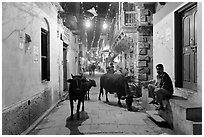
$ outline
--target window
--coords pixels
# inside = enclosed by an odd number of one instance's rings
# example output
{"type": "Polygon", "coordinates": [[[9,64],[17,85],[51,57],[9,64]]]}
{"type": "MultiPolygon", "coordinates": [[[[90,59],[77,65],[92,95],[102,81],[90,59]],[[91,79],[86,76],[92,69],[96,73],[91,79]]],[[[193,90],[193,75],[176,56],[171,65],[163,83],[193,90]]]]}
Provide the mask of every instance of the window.
{"type": "Polygon", "coordinates": [[[44,81],[49,81],[50,79],[50,58],[49,43],[49,35],[48,31],[42,28],[41,29],[41,80],[44,81]]]}

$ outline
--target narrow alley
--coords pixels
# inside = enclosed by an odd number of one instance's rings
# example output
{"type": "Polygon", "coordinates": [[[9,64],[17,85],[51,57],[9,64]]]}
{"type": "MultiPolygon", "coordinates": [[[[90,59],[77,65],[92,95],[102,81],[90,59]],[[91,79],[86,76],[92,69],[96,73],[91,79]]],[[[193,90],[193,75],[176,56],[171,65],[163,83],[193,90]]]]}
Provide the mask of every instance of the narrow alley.
{"type": "Polygon", "coordinates": [[[123,135],[173,135],[202,135],[202,129],[202,62],[202,28],[203,3],[197,1],[187,2],[183,1],[171,2],[163,2],[153,1],[149,2],[125,1],[104,2],[96,1],[89,2],[79,1],[73,2],[65,1],[63,2],[2,2],[2,101],[2,135],[9,135],[87,135],[98,134],[123,135]],[[70,99],[77,99],[82,100],[85,93],[93,81],[87,79],[92,79],[96,81],[97,86],[90,89],[90,100],[85,100],[85,111],[80,112],[81,119],[77,120],[79,113],[75,114],[77,109],[77,102],[74,103],[74,121],[71,114],[70,99]],[[101,86],[108,91],[109,103],[104,94],[100,101],[99,94],[100,89],[99,78],[105,74],[102,78],[101,86]],[[79,74],[84,74],[86,79],[79,74]]]}
{"type": "MultiPolygon", "coordinates": [[[[175,134],[170,128],[160,127],[150,119],[149,119],[147,115],[140,105],[138,101],[134,100],[133,111],[131,112],[126,109],[124,101],[122,103],[124,107],[119,107],[117,104],[117,99],[114,94],[109,94],[109,103],[105,103],[105,97],[102,97],[101,101],[98,100],[99,86],[99,78],[102,73],[97,72],[94,76],[89,76],[87,72],[85,75],[88,79],[93,79],[97,82],[97,87],[92,87],[90,91],[90,100],[85,101],[85,111],[80,113],[80,120],[77,120],[76,115],[74,115],[74,119],[72,122],[70,119],[70,107],[69,100],[67,99],[59,103],[36,127],[36,128],[29,132],[30,135],[87,135],[91,134],[98,135],[126,135],[124,134],[131,135],[157,135],[162,134],[166,135],[168,134],[170,135],[175,134]]],[[[75,108],[76,110],[76,103],[75,108]]]]}

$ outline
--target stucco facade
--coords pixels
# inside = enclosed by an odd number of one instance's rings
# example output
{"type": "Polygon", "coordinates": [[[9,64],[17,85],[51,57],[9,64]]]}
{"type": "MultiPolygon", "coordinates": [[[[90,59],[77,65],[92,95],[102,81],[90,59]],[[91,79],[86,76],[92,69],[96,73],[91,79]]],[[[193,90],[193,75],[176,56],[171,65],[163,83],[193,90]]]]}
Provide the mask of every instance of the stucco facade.
{"type": "Polygon", "coordinates": [[[163,111],[159,111],[159,115],[169,122],[169,123],[178,134],[185,134],[189,135],[202,134],[202,2],[194,3],[170,2],[165,4],[162,8],[153,15],[153,65],[154,69],[153,76],[155,79],[157,74],[155,68],[157,64],[162,63],[164,66],[164,70],[168,73],[172,80],[174,88],[174,97],[170,99],[167,103],[167,109],[163,111]],[[192,74],[196,76],[194,81],[190,81],[189,83],[193,83],[196,87],[188,85],[188,88],[185,84],[186,80],[186,75],[190,80],[193,79],[192,74]],[[185,21],[184,21],[189,15],[189,24],[191,24],[191,28],[187,24],[187,30],[184,29],[185,21]],[[191,36],[194,40],[195,37],[196,50],[193,46],[194,42],[190,40],[191,36]],[[196,55],[196,57],[192,60],[191,54],[196,55]],[[190,43],[189,45],[184,45],[184,43],[188,43],[189,39],[190,43]],[[186,60],[190,65],[186,67],[186,60]],[[185,74],[188,69],[189,74],[187,75],[185,74]],[[194,23],[191,23],[190,20],[194,20],[194,23]],[[189,59],[185,60],[187,56],[189,59]],[[195,31],[191,31],[194,29],[195,27],[195,31]],[[185,35],[188,39],[187,39],[185,39],[185,35]],[[189,32],[189,34],[185,32],[189,32]],[[187,47],[191,47],[188,49],[187,47]],[[193,71],[191,70],[193,67],[193,71]],[[184,54],[187,53],[187,55],[184,54]]]}
{"type": "Polygon", "coordinates": [[[2,117],[3,126],[2,131],[3,134],[19,134],[27,128],[43,114],[48,109],[59,101],[64,93],[63,90],[63,82],[64,84],[63,75],[64,75],[63,71],[67,71],[67,78],[69,78],[71,73],[76,75],[78,72],[78,49],[78,45],[77,36],[70,33],[70,37],[68,45],[69,50],[64,54],[67,54],[68,65],[67,70],[64,70],[63,65],[63,41],[60,36],[65,34],[63,33],[63,25],[59,23],[58,10],[61,10],[58,3],[40,2],[42,3],[12,3],[2,3],[2,110],[3,108],[2,117]],[[42,44],[42,29],[47,31],[48,38],[47,45],[49,45],[48,51],[49,57],[49,80],[42,80],[42,65],[41,60],[42,56],[42,52],[41,48],[42,44]]]}
{"type": "Polygon", "coordinates": [[[153,74],[155,79],[157,74],[155,68],[155,67],[158,63],[162,63],[165,67],[165,71],[169,74],[173,82],[175,89],[175,94],[182,96],[193,102],[197,103],[202,104],[202,18],[201,20],[202,14],[201,3],[197,3],[198,21],[198,25],[197,34],[198,38],[197,53],[197,91],[189,92],[185,91],[187,92],[180,93],[178,88],[175,85],[175,59],[176,61],[175,54],[175,49],[177,45],[175,45],[175,33],[177,33],[175,30],[175,12],[179,9],[187,4],[188,3],[183,3],[179,2],[173,3],[169,2],[171,3],[168,3],[160,10],[153,16],[153,25],[154,23],[153,32],[153,61],[154,72],[153,74]]]}

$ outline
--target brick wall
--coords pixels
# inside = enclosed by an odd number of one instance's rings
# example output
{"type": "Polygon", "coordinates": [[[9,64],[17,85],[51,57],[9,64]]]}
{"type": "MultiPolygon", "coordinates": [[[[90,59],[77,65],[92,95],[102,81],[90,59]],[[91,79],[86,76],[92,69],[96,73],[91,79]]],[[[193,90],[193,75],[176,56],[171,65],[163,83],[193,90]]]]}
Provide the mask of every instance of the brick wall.
{"type": "Polygon", "coordinates": [[[150,10],[144,8],[144,6],[140,6],[140,12],[138,18],[140,26],[139,25],[137,34],[138,32],[137,46],[138,50],[137,57],[137,68],[138,80],[144,81],[152,79],[153,73],[152,66],[153,62],[152,58],[153,54],[152,49],[153,44],[152,37],[153,37],[152,33],[153,29],[152,24],[152,15],[150,11],[150,10]]]}

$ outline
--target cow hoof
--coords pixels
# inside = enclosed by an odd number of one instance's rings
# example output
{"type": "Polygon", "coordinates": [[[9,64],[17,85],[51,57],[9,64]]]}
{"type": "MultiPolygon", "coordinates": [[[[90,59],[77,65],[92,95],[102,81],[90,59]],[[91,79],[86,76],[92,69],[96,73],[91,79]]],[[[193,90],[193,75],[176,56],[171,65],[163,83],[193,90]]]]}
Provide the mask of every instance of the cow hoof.
{"type": "Polygon", "coordinates": [[[128,110],[128,111],[132,111],[132,108],[131,108],[129,109],[128,110]]]}

